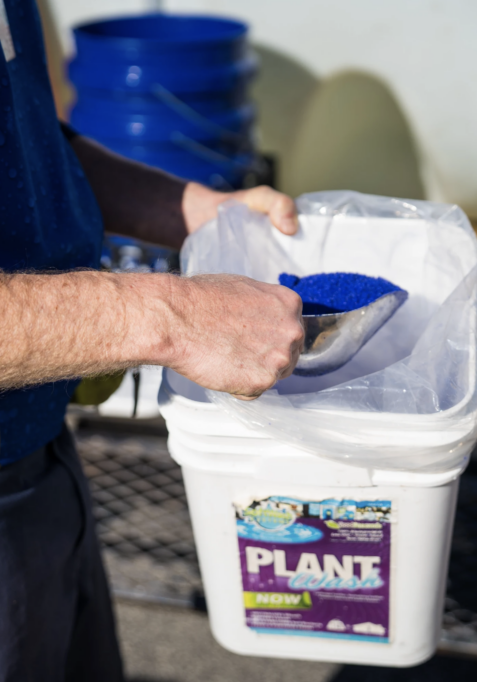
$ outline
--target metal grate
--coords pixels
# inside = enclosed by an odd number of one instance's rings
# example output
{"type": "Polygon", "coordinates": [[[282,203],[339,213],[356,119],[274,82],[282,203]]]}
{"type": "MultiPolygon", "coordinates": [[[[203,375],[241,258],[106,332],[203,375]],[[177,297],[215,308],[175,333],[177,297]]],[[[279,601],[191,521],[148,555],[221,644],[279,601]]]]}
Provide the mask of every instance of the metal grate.
{"type": "MultiPolygon", "coordinates": [[[[104,420],[85,424],[76,431],[78,449],[90,482],[98,533],[114,592],[119,595],[186,606],[200,605],[202,586],[180,467],[170,457],[167,451],[165,425],[156,419],[155,435],[138,435],[146,430],[143,422],[135,423],[136,434],[116,432],[121,422],[114,424],[116,433],[93,433],[105,425],[104,420]]],[[[461,480],[449,574],[448,590],[440,650],[477,656],[477,463],[475,459],[461,480]]],[[[121,426],[133,429],[132,421],[121,426]]]]}
{"type": "Polygon", "coordinates": [[[148,597],[154,600],[189,604],[195,593],[202,586],[180,467],[170,457],[167,451],[165,437],[92,435],[79,429],[76,434],[77,446],[86,474],[89,478],[98,535],[103,548],[106,565],[115,592],[127,596],[148,597]]]}

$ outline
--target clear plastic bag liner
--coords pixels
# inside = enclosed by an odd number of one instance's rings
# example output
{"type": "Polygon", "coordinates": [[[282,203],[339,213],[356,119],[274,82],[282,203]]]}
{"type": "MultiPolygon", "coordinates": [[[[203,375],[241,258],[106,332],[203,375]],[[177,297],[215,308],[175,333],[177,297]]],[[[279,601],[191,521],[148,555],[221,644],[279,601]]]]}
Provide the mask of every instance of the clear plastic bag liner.
{"type": "Polygon", "coordinates": [[[241,401],[223,393],[208,391],[208,398],[249,427],[265,431],[270,436],[321,456],[369,468],[430,472],[449,470],[463,464],[477,436],[476,341],[477,240],[465,215],[458,207],[419,201],[408,201],[337,191],[304,195],[297,200],[301,224],[297,236],[287,238],[271,226],[268,219],[247,209],[244,205],[229,202],[220,209],[218,218],[187,239],[181,254],[182,271],[187,274],[224,272],[240,274],[275,284],[281,271],[301,276],[321,272],[347,271],[383,277],[409,291],[409,300],[345,367],[320,378],[289,377],[255,401],[241,401]]]}

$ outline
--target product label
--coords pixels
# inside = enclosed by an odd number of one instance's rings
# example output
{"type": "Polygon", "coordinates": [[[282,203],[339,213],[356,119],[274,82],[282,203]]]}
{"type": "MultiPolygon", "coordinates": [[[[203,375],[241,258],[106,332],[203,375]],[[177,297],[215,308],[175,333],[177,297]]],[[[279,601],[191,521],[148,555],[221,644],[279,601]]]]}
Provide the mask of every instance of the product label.
{"type": "Polygon", "coordinates": [[[390,598],[391,502],[384,500],[325,499],[320,501],[306,501],[285,497],[275,496],[255,501],[247,507],[236,505],[236,519],[242,576],[246,625],[259,633],[326,637],[386,643],[390,641],[390,598]]]}

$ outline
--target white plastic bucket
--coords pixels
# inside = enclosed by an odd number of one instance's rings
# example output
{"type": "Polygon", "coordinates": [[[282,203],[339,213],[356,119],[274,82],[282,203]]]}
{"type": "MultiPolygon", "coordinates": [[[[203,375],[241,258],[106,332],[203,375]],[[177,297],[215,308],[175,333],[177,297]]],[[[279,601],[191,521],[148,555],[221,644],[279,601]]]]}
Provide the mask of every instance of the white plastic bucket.
{"type": "MultiPolygon", "coordinates": [[[[438,642],[449,551],[459,476],[464,465],[446,473],[409,473],[353,467],[304,452],[243,425],[206,400],[204,390],[170,370],[165,370],[159,397],[160,409],[168,424],[170,454],[182,466],[213,634],[224,647],[240,654],[393,666],[414,666],[431,656],[438,642]]],[[[439,447],[429,430],[429,449],[439,447]]],[[[426,439],[425,427],[419,437],[426,439]]]]}

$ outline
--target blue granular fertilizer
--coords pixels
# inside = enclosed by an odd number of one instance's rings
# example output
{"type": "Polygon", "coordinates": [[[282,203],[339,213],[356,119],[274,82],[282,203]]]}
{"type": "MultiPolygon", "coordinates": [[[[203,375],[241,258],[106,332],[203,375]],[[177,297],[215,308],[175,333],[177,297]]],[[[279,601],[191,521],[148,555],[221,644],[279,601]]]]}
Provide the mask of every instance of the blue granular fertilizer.
{"type": "Polygon", "coordinates": [[[303,315],[320,315],[351,311],[367,305],[386,294],[397,291],[402,291],[401,288],[382,278],[371,277],[360,274],[338,272],[317,274],[300,278],[294,275],[283,273],[279,276],[279,283],[295,291],[303,300],[303,315]]]}

